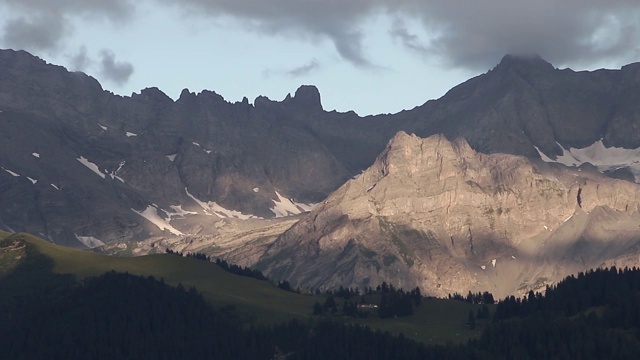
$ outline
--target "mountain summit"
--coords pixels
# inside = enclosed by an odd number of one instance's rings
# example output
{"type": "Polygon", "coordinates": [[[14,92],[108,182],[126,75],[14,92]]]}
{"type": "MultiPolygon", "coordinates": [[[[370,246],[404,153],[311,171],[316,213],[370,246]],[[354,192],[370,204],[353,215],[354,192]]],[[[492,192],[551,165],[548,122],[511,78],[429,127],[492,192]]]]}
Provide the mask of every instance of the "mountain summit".
{"type": "Polygon", "coordinates": [[[303,85],[297,89],[294,96],[290,102],[297,107],[306,111],[313,112],[317,112],[323,110],[321,103],[321,99],[320,94],[318,90],[315,86],[307,85],[303,85]]]}
{"type": "Polygon", "coordinates": [[[295,286],[306,288],[364,287],[377,285],[384,281],[406,289],[418,286],[431,295],[441,295],[470,290],[488,290],[499,296],[530,290],[539,290],[571,273],[607,264],[626,265],[636,264],[640,242],[640,213],[640,185],[605,177],[593,168],[574,169],[506,154],[482,154],[475,151],[461,138],[452,142],[439,134],[425,139],[399,132],[371,167],[344,185],[285,233],[268,249],[258,264],[259,268],[276,279],[287,279],[295,286]]]}
{"type": "Polygon", "coordinates": [[[533,69],[550,71],[555,69],[552,64],[542,58],[540,55],[536,54],[523,55],[507,54],[502,58],[500,62],[495,69],[503,70],[510,69],[522,69],[526,71],[530,71],[533,69]]]}

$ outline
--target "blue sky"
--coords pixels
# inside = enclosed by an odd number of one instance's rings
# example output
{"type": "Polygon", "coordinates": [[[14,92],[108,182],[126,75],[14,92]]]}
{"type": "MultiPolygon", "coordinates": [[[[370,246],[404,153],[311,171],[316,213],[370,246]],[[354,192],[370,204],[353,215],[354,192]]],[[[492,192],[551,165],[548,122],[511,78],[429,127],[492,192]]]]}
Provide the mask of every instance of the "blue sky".
{"type": "Polygon", "coordinates": [[[0,48],[25,49],[49,62],[87,73],[97,78],[105,89],[124,96],[154,85],[175,99],[184,87],[196,92],[207,89],[217,92],[229,101],[240,101],[245,95],[251,101],[261,94],[278,101],[304,84],[316,85],[320,90],[325,110],[353,111],[362,115],[398,112],[442,96],[452,87],[495,66],[505,53],[539,54],[557,67],[571,67],[575,69],[615,68],[640,60],[640,6],[636,1],[575,0],[553,1],[486,0],[481,2],[416,0],[82,0],[3,0],[0,4],[0,48]]]}

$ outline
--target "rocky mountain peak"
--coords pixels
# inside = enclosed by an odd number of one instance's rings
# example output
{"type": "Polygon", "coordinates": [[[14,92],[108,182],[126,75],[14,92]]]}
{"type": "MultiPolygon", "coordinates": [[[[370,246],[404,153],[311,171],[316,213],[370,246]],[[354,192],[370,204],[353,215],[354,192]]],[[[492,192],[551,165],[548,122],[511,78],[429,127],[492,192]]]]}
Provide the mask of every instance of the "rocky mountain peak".
{"type": "Polygon", "coordinates": [[[307,111],[312,112],[323,111],[320,94],[316,86],[308,85],[303,85],[298,88],[293,97],[289,101],[297,107],[305,109],[307,111]]]}
{"type": "Polygon", "coordinates": [[[184,88],[181,92],[179,98],[193,98],[197,95],[195,93],[191,92],[188,88],[184,88]]]}
{"type": "Polygon", "coordinates": [[[421,138],[413,134],[410,135],[403,131],[400,131],[390,140],[387,147],[373,166],[381,166],[380,173],[385,175],[400,173],[407,176],[411,176],[415,173],[436,167],[438,167],[440,172],[449,170],[454,171],[454,167],[461,163],[465,157],[473,157],[476,153],[463,138],[459,138],[452,142],[447,139],[444,135],[438,134],[425,138],[421,138]]]}
{"type": "Polygon", "coordinates": [[[374,286],[383,281],[405,288],[419,286],[427,293],[440,295],[471,290],[488,290],[500,296],[530,289],[538,290],[551,282],[575,271],[607,263],[624,256],[637,259],[624,251],[638,244],[639,228],[628,225],[640,219],[640,185],[625,181],[610,179],[594,171],[534,163],[524,157],[506,154],[484,154],[476,152],[462,139],[451,142],[441,135],[435,135],[424,139],[399,131],[371,167],[341,187],[311,213],[285,233],[265,252],[257,266],[274,278],[286,278],[296,286],[330,288],[340,286],[374,286]]]}
{"type": "Polygon", "coordinates": [[[36,56],[34,56],[23,50],[4,49],[0,49],[0,62],[16,64],[20,64],[23,66],[36,65],[41,66],[46,65],[46,62],[40,58],[36,56]]]}
{"type": "MultiPolygon", "coordinates": [[[[157,87],[150,87],[142,90],[139,95],[133,93],[132,96],[134,98],[141,98],[146,100],[150,102],[167,103],[171,103],[174,101],[157,87]]],[[[189,92],[187,88],[182,91],[181,97],[184,95],[185,91],[189,92]]]]}
{"type": "Polygon", "coordinates": [[[547,61],[537,54],[506,54],[502,59],[495,69],[504,70],[530,70],[532,69],[540,71],[546,71],[555,69],[553,65],[547,61]]]}

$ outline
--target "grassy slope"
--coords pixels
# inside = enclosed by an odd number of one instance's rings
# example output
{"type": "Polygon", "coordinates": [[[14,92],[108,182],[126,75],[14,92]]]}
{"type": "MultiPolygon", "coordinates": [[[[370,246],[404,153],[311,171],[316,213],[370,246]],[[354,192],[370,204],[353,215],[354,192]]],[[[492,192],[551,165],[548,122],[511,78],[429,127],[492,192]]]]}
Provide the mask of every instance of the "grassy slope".
{"type": "Polygon", "coordinates": [[[380,319],[376,316],[360,320],[359,323],[366,324],[373,328],[380,328],[395,333],[402,333],[407,337],[428,344],[442,344],[450,341],[454,343],[465,342],[471,338],[479,336],[482,328],[490,320],[477,320],[476,330],[469,329],[465,324],[468,320],[469,311],[473,309],[474,315],[480,306],[454,300],[431,298],[425,298],[420,306],[414,309],[414,315],[395,319],[380,319]]]}
{"type": "MultiPolygon", "coordinates": [[[[162,278],[169,284],[181,283],[186,287],[194,286],[215,305],[223,305],[234,304],[241,316],[271,323],[296,318],[309,318],[314,301],[323,302],[324,296],[306,296],[280,290],[269,282],[233,275],[208,262],[171,255],[162,254],[131,258],[113,257],[75,249],[57,246],[46,241],[26,234],[17,235],[36,247],[38,251],[54,259],[55,263],[54,272],[74,274],[80,279],[113,270],[132,274],[162,278]]],[[[426,343],[443,343],[447,341],[457,342],[464,341],[479,334],[482,322],[475,331],[464,326],[470,309],[476,310],[478,306],[456,301],[440,299],[425,299],[412,317],[382,320],[378,318],[374,311],[367,319],[355,319],[347,318],[346,322],[364,324],[371,327],[394,333],[403,333],[408,337],[426,343]]]]}
{"type": "Polygon", "coordinates": [[[91,276],[95,276],[111,270],[146,276],[150,275],[159,278],[170,284],[182,283],[186,287],[195,287],[215,305],[236,304],[241,315],[248,315],[268,322],[272,322],[307,316],[314,302],[313,298],[280,290],[268,282],[230,274],[212,263],[173,255],[161,254],[130,258],[107,256],[71,248],[61,247],[35,237],[20,234],[40,252],[54,259],[55,263],[54,272],[75,274],[79,279],[91,276]]]}

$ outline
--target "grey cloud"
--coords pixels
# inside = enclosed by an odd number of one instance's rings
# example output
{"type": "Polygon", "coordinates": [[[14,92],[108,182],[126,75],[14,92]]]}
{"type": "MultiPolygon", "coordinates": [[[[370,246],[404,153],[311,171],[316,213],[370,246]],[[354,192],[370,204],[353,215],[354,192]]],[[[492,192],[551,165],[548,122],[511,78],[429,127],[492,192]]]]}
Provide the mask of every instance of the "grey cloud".
{"type": "Polygon", "coordinates": [[[7,22],[4,27],[3,43],[11,47],[50,51],[58,48],[61,38],[65,35],[66,29],[63,22],[56,18],[39,17],[34,19],[16,18],[7,22]]]}
{"type": "Polygon", "coordinates": [[[429,53],[428,48],[423,44],[422,44],[420,39],[416,34],[410,33],[402,19],[396,18],[393,23],[389,33],[394,39],[399,39],[404,46],[412,50],[416,51],[420,53],[429,53]]]}
{"type": "Polygon", "coordinates": [[[421,24],[426,35],[418,36],[410,32],[402,22],[395,22],[389,30],[390,35],[406,47],[424,56],[439,60],[445,65],[483,70],[495,64],[505,54],[536,53],[556,64],[596,62],[606,60],[631,61],[640,56],[640,7],[635,0],[537,0],[489,0],[473,2],[465,0],[282,0],[185,0],[178,2],[167,0],[156,0],[166,4],[171,4],[211,16],[230,16],[246,23],[248,28],[268,34],[282,36],[296,36],[302,39],[329,39],[340,56],[358,66],[370,66],[375,60],[368,59],[364,45],[367,35],[360,27],[373,15],[385,14],[392,19],[406,19],[421,24]]]}
{"type": "Polygon", "coordinates": [[[133,15],[135,10],[132,0],[27,0],[3,0],[0,9],[14,16],[3,27],[4,32],[2,40],[4,46],[33,50],[43,50],[54,52],[62,48],[66,39],[75,30],[69,25],[73,17],[82,17],[92,20],[106,20],[113,23],[120,23],[129,20],[133,15]]]}
{"type": "Polygon", "coordinates": [[[440,57],[443,62],[456,66],[477,69],[485,69],[493,65],[505,54],[538,54],[555,64],[585,64],[606,60],[632,61],[639,55],[638,40],[640,33],[640,8],[634,0],[605,1],[593,0],[569,0],[557,1],[549,0],[529,1],[495,0],[476,2],[457,0],[444,2],[438,1],[414,1],[406,0],[389,7],[390,11],[418,19],[426,29],[434,32],[435,36],[427,40],[425,49],[431,56],[440,57]]]}
{"type": "Polygon", "coordinates": [[[118,85],[122,85],[127,82],[130,77],[134,71],[133,65],[127,62],[119,62],[115,60],[115,55],[109,50],[103,50],[101,53],[101,63],[100,61],[101,68],[100,73],[104,76],[106,80],[110,80],[118,85]]]}
{"type": "Polygon", "coordinates": [[[262,76],[266,78],[273,76],[285,76],[293,78],[301,77],[307,75],[320,68],[321,64],[314,58],[309,62],[300,66],[288,70],[282,69],[275,69],[267,68],[262,71],[262,76]]]}
{"type": "Polygon", "coordinates": [[[317,59],[312,59],[309,63],[288,71],[287,72],[288,75],[295,78],[300,77],[306,75],[319,68],[320,66],[319,61],[318,63],[317,59]]]}
{"type": "Polygon", "coordinates": [[[86,46],[81,46],[76,54],[66,56],[70,59],[70,66],[71,70],[76,71],[86,71],[88,67],[93,64],[93,60],[88,56],[86,46]]]}
{"type": "Polygon", "coordinates": [[[295,37],[304,40],[318,41],[320,39],[327,39],[332,42],[336,50],[341,57],[355,65],[368,67],[372,65],[363,52],[362,41],[365,35],[358,26],[360,22],[370,16],[378,6],[372,6],[380,1],[360,0],[351,0],[347,1],[335,0],[274,0],[270,1],[252,0],[241,1],[233,0],[184,0],[178,3],[170,0],[156,0],[163,3],[181,7],[187,6],[187,9],[199,14],[204,14],[215,17],[226,15],[244,21],[248,29],[272,35],[295,37]]]}
{"type": "MultiPolygon", "coordinates": [[[[236,19],[249,30],[272,36],[278,36],[313,42],[330,41],[341,58],[357,66],[375,68],[376,59],[370,59],[365,44],[376,41],[366,31],[365,23],[376,16],[386,16],[390,20],[397,19],[388,30],[390,36],[412,52],[429,59],[435,59],[447,66],[484,70],[493,65],[506,53],[537,53],[556,65],[587,64],[610,60],[620,62],[637,61],[640,53],[640,7],[637,0],[488,0],[471,2],[466,0],[187,0],[151,0],[158,4],[172,6],[187,12],[189,16],[230,17],[236,19]],[[418,32],[405,24],[422,26],[418,32]]],[[[53,51],[63,44],[66,36],[74,30],[64,25],[75,17],[97,19],[114,23],[132,20],[137,1],[129,0],[3,0],[0,7],[14,11],[14,20],[5,25],[4,42],[19,48],[23,44],[53,51]]]]}
{"type": "Polygon", "coordinates": [[[103,17],[116,22],[129,19],[134,13],[133,0],[30,0],[2,0],[5,4],[16,10],[25,11],[30,14],[45,15],[51,17],[61,17],[69,15],[85,15],[99,17],[103,17]]]}

